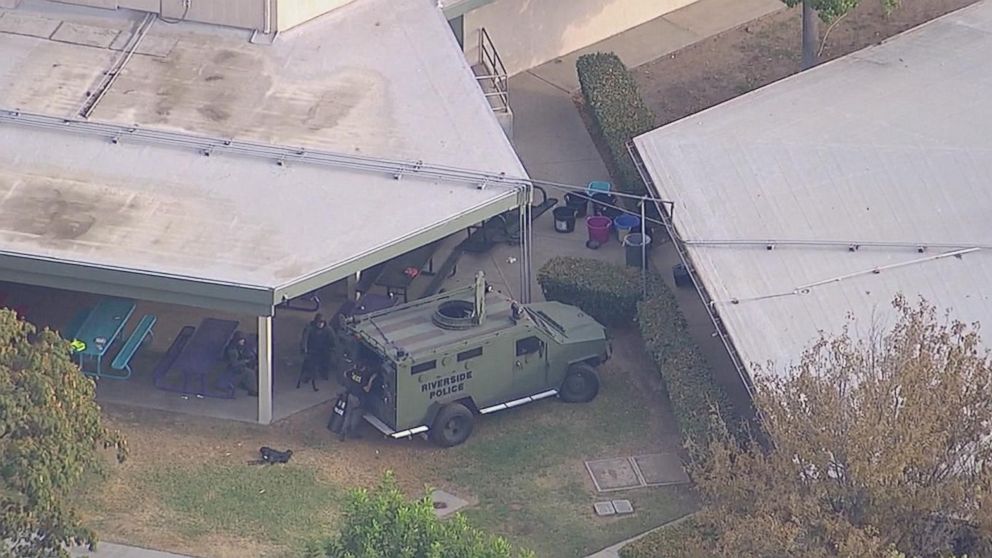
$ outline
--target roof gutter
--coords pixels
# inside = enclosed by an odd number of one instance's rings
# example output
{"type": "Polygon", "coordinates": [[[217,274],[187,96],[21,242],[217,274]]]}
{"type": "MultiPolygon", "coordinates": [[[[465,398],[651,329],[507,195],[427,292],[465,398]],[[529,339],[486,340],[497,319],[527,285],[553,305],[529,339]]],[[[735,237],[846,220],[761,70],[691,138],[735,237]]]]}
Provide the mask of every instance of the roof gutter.
{"type": "Polygon", "coordinates": [[[494,2],[496,0],[450,0],[444,3],[442,10],[445,17],[450,20],[485,6],[494,2]]]}
{"type": "Polygon", "coordinates": [[[369,249],[346,260],[290,283],[277,287],[273,293],[274,297],[273,304],[278,305],[350,276],[405,253],[464,230],[487,219],[518,207],[520,200],[518,189],[507,189],[504,194],[487,202],[454,215],[434,226],[412,233],[386,245],[369,249]]]}
{"type": "Polygon", "coordinates": [[[52,288],[87,292],[110,296],[124,296],[138,299],[263,316],[272,315],[272,295],[270,289],[258,286],[212,281],[200,278],[151,272],[127,268],[107,267],[0,250],[0,281],[37,285],[52,288]]]}

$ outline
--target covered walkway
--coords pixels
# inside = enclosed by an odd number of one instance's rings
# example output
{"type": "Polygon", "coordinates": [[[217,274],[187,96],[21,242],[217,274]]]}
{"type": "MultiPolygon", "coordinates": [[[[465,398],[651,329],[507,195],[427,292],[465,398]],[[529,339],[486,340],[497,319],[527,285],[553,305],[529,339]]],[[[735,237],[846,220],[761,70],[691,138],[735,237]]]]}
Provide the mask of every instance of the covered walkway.
{"type": "Polygon", "coordinates": [[[273,369],[283,365],[273,354],[273,316],[284,302],[353,277],[357,272],[517,206],[528,197],[524,171],[480,91],[440,12],[431,3],[372,0],[351,4],[282,36],[272,45],[252,45],[247,33],[194,24],[165,25],[132,12],[83,9],[32,0],[0,13],[0,174],[0,281],[133,299],[145,304],[177,305],[242,316],[240,328],[258,334],[259,390],[256,419],[264,424],[273,420],[273,369]]]}

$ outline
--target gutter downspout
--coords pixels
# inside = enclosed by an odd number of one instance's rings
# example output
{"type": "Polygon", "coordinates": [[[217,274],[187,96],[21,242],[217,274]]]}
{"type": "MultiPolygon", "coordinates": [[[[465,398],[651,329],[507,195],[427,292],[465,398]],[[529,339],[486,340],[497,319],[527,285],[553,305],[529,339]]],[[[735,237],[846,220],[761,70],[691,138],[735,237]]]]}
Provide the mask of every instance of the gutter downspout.
{"type": "Polygon", "coordinates": [[[263,0],[263,27],[262,32],[267,35],[271,33],[273,26],[273,16],[274,12],[273,7],[273,0],[263,0]]]}

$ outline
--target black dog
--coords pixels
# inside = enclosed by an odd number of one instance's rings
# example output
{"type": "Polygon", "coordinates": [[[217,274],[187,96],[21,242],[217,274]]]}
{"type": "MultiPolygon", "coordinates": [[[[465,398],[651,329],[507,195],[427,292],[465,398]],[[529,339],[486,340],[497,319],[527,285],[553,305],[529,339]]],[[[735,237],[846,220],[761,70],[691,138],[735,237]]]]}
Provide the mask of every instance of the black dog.
{"type": "Polygon", "coordinates": [[[266,464],[287,463],[293,454],[293,451],[289,449],[283,452],[267,447],[261,447],[259,451],[261,455],[261,460],[254,462],[260,464],[266,464]]]}

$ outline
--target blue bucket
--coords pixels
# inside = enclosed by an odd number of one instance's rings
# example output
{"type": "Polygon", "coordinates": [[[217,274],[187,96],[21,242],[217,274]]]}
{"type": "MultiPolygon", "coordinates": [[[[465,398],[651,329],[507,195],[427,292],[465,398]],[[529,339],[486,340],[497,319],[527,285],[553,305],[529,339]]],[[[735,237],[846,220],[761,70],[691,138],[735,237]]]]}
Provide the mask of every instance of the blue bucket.
{"type": "Polygon", "coordinates": [[[633,228],[640,226],[640,219],[638,216],[627,214],[621,214],[615,218],[613,223],[618,235],[619,240],[623,241],[633,228]]]}

